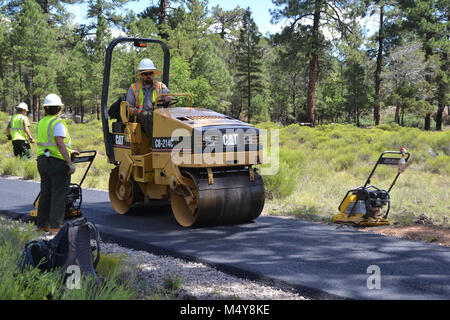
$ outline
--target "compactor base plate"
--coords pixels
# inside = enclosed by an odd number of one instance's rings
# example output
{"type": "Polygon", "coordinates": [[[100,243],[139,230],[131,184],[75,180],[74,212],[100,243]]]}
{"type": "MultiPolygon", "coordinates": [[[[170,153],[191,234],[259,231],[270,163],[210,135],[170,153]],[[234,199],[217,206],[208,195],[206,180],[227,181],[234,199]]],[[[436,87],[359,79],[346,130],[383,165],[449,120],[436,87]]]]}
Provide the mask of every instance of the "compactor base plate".
{"type": "Polygon", "coordinates": [[[341,224],[345,224],[355,226],[361,227],[376,226],[383,226],[388,225],[390,224],[389,220],[382,217],[377,217],[373,218],[373,217],[364,218],[364,214],[357,214],[350,216],[348,214],[344,213],[340,213],[333,216],[333,223],[341,224]]]}

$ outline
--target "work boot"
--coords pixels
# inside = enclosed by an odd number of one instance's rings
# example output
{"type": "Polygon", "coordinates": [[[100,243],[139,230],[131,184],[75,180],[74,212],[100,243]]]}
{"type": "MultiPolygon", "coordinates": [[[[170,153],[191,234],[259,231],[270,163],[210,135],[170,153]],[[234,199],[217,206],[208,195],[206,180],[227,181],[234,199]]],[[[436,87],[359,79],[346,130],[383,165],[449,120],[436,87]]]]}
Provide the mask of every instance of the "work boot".
{"type": "Polygon", "coordinates": [[[49,227],[47,226],[42,226],[44,227],[39,226],[38,225],[36,230],[39,231],[49,232],[49,227]]]}
{"type": "Polygon", "coordinates": [[[49,231],[50,235],[55,235],[59,232],[60,228],[51,228],[47,231],[49,231]]]}

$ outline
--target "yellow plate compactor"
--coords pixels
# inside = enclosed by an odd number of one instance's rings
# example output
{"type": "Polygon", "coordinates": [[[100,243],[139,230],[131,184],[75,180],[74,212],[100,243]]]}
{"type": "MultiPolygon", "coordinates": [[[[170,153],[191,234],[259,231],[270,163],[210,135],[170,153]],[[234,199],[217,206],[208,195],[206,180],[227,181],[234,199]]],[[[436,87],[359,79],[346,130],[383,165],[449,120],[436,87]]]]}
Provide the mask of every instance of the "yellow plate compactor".
{"type": "Polygon", "coordinates": [[[366,226],[376,226],[389,225],[389,221],[387,217],[390,210],[390,192],[397,180],[400,174],[404,171],[410,155],[403,147],[399,152],[395,151],[386,151],[381,154],[364,185],[360,187],[348,191],[338,208],[340,213],[333,216],[333,223],[346,224],[363,227],[366,226]],[[398,171],[393,181],[388,190],[381,189],[373,185],[369,185],[372,177],[378,165],[398,165],[398,171]]]}

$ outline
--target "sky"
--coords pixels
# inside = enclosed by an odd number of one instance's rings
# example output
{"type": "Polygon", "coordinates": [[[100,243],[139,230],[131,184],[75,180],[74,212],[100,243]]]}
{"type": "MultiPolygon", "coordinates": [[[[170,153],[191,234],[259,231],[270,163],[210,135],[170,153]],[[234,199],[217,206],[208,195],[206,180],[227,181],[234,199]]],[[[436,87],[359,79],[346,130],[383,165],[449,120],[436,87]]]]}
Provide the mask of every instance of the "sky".
{"type": "MultiPolygon", "coordinates": [[[[264,36],[267,32],[272,33],[280,31],[281,27],[270,24],[271,16],[268,10],[276,7],[272,4],[272,0],[209,0],[209,9],[218,5],[225,10],[231,10],[235,8],[239,5],[240,7],[246,9],[248,6],[252,12],[252,16],[260,31],[264,36]]],[[[86,17],[86,4],[82,5],[67,5],[68,11],[75,15],[75,19],[74,22],[81,24],[86,17]]],[[[138,1],[134,1],[128,4],[126,8],[133,10],[136,14],[141,12],[152,2],[148,0],[140,0],[138,1]]],[[[153,2],[157,4],[156,0],[153,2]]]]}
{"type": "MultiPolygon", "coordinates": [[[[209,9],[218,5],[225,10],[232,10],[238,6],[241,8],[245,9],[249,7],[252,13],[252,17],[257,25],[259,30],[263,35],[267,35],[267,33],[273,34],[281,31],[285,22],[282,21],[276,25],[270,24],[271,16],[269,9],[275,9],[276,7],[272,2],[272,0],[209,0],[209,9]]],[[[77,5],[66,5],[69,11],[70,12],[75,15],[75,23],[83,23],[83,19],[86,19],[87,4],[80,5],[76,4],[77,5]]],[[[132,1],[124,7],[137,13],[141,12],[152,3],[152,0],[139,0],[135,1],[132,1]]],[[[377,28],[377,24],[373,17],[368,19],[361,19],[360,22],[367,30],[368,34],[372,34],[377,28]]],[[[153,3],[157,4],[158,0],[154,0],[153,3]]]]}
{"type": "Polygon", "coordinates": [[[224,1],[214,0],[209,0],[210,7],[214,7],[218,5],[225,10],[231,10],[238,6],[246,10],[249,6],[252,13],[252,17],[258,27],[260,32],[265,35],[267,32],[272,33],[276,33],[282,29],[278,26],[270,24],[271,16],[269,9],[275,9],[276,7],[272,2],[272,0],[228,0],[224,1]]]}

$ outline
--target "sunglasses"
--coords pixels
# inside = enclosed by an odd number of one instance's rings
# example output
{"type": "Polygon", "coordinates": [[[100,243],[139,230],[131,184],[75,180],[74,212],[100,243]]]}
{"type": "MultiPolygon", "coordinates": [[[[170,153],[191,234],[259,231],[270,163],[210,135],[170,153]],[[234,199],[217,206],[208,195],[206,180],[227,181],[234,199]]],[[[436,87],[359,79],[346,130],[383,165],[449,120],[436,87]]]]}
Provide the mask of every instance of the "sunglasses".
{"type": "Polygon", "coordinates": [[[149,76],[153,75],[153,72],[144,72],[140,74],[143,76],[149,76]]]}

